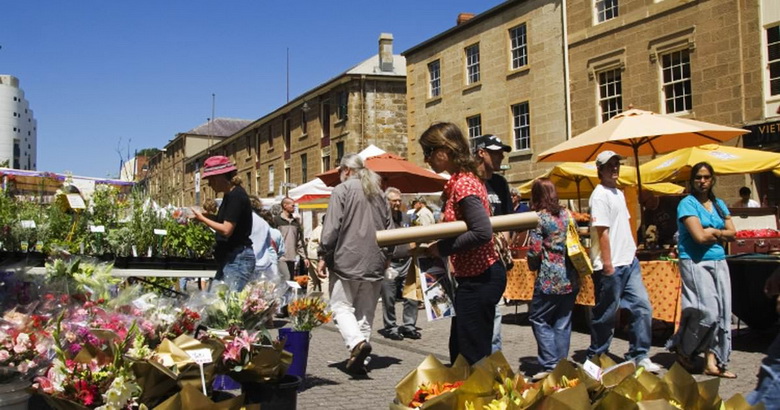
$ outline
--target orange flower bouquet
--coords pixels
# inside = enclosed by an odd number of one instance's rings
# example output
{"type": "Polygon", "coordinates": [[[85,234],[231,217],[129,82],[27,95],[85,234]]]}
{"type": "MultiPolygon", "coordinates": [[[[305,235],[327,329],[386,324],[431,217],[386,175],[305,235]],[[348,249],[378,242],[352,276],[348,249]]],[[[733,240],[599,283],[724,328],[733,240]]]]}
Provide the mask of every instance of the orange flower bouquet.
{"type": "Polygon", "coordinates": [[[305,297],[296,299],[289,303],[288,308],[288,312],[290,317],[293,330],[298,331],[310,331],[316,327],[329,322],[332,317],[332,313],[328,308],[327,304],[320,297],[305,297]]]}

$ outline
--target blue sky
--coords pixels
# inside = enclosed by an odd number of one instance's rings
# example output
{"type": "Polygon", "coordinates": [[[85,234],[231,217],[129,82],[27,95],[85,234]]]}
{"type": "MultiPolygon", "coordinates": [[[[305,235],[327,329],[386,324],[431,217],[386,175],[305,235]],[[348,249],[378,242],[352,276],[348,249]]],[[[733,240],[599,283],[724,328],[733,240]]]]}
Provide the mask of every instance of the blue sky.
{"type": "Polygon", "coordinates": [[[398,54],[454,26],[458,12],[480,13],[498,4],[502,0],[364,1],[294,1],[112,0],[55,1],[23,0],[3,2],[0,20],[0,73],[17,76],[38,122],[38,170],[99,177],[117,176],[120,160],[137,149],[163,146],[176,135],[206,122],[212,112],[212,93],[216,95],[216,117],[258,119],[286,102],[286,55],[289,47],[289,88],[290,100],[377,53],[378,34],[386,31],[394,35],[394,53],[398,54]]]}

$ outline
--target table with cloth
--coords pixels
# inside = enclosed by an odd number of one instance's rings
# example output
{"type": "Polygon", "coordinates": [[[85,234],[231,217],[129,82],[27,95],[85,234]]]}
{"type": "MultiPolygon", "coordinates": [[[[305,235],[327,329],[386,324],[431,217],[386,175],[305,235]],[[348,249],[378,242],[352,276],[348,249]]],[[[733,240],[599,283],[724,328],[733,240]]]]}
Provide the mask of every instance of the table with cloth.
{"type": "MultiPolygon", "coordinates": [[[[681,283],[678,263],[671,261],[662,261],[640,261],[643,280],[653,309],[653,319],[674,323],[675,330],[679,325],[681,310],[681,283]]],[[[533,291],[536,273],[528,269],[527,259],[515,259],[513,268],[507,274],[507,283],[504,295],[504,299],[511,300],[530,301],[533,296],[533,291]]],[[[575,302],[580,305],[595,306],[594,286],[592,278],[588,275],[582,282],[580,291],[575,302]]]]}

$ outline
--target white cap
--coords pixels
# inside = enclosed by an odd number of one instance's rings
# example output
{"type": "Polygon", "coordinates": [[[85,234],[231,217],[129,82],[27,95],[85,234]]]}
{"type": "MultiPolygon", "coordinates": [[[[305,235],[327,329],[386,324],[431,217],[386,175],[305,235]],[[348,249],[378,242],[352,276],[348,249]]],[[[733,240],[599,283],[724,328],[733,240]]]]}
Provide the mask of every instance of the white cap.
{"type": "Polygon", "coordinates": [[[599,168],[608,162],[611,158],[616,157],[620,158],[618,159],[623,159],[623,157],[622,157],[613,151],[609,150],[607,150],[602,152],[597,156],[595,161],[597,168],[599,168]]]}

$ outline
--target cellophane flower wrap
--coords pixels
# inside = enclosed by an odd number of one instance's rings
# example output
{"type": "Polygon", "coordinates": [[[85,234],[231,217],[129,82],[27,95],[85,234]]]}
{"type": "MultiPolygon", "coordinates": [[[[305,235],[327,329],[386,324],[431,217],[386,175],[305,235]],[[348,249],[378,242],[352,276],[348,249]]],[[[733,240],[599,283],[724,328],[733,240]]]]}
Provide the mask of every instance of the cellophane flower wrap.
{"type": "Polygon", "coordinates": [[[317,327],[330,321],[332,317],[332,311],[329,310],[328,304],[318,297],[304,297],[295,299],[288,304],[288,311],[292,327],[295,331],[310,331],[317,327]]]}
{"type": "Polygon", "coordinates": [[[249,284],[240,292],[232,291],[226,286],[221,284],[216,287],[215,293],[202,293],[194,297],[191,302],[192,311],[203,311],[203,320],[202,324],[212,329],[223,330],[236,334],[235,330],[253,332],[259,332],[264,340],[270,341],[270,335],[264,325],[272,319],[279,305],[279,301],[283,291],[275,282],[256,281],[249,284]]]}
{"type": "Polygon", "coordinates": [[[15,309],[5,313],[0,321],[0,366],[12,368],[19,373],[21,378],[29,380],[50,363],[48,352],[52,344],[51,336],[47,328],[48,320],[45,316],[34,314],[24,314],[15,309]]]}
{"type": "Polygon", "coordinates": [[[45,375],[36,378],[33,387],[38,393],[43,394],[49,404],[55,408],[72,408],[76,406],[101,410],[134,408],[136,398],[140,393],[140,389],[130,368],[130,363],[124,356],[138,331],[134,324],[126,330],[124,338],[110,331],[96,332],[80,341],[67,341],[68,336],[63,333],[63,313],[57,322],[53,334],[55,357],[45,375]],[[79,344],[78,348],[74,348],[73,344],[79,344]]]}
{"type": "Polygon", "coordinates": [[[285,375],[292,361],[292,354],[282,349],[285,344],[281,341],[269,341],[264,339],[260,332],[251,332],[244,330],[231,330],[231,334],[223,338],[224,350],[219,361],[219,367],[222,372],[227,373],[235,380],[241,382],[268,382],[278,380],[285,375]]]}
{"type": "Polygon", "coordinates": [[[49,288],[57,290],[61,293],[75,295],[92,300],[109,300],[123,279],[112,275],[113,264],[91,263],[79,258],[73,258],[69,260],[58,259],[46,264],[46,282],[49,288]]]}

